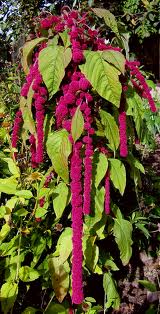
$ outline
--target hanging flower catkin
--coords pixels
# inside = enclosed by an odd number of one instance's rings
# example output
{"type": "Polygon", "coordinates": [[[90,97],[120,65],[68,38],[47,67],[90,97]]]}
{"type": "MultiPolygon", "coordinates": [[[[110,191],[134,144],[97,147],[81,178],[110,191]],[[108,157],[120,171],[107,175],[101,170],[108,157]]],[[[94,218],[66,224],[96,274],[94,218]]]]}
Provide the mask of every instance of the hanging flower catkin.
{"type": "Polygon", "coordinates": [[[82,142],[77,142],[73,147],[73,151],[71,159],[71,168],[70,172],[71,180],[71,189],[72,197],[71,201],[72,207],[72,230],[73,234],[72,239],[72,246],[73,244],[72,251],[72,302],[76,304],[81,304],[83,300],[83,293],[82,270],[82,263],[83,259],[82,244],[83,218],[82,220],[83,211],[82,202],[83,202],[82,193],[82,182],[81,184],[82,176],[82,160],[80,156],[80,151],[82,146],[82,142]]]}
{"type": "Polygon", "coordinates": [[[16,114],[14,123],[12,137],[11,141],[12,143],[12,147],[15,148],[17,147],[17,144],[19,137],[20,128],[23,120],[22,118],[22,114],[21,110],[18,110],[16,114]]]}
{"type": "Polygon", "coordinates": [[[150,92],[149,86],[148,86],[144,77],[140,71],[138,67],[140,64],[139,62],[135,61],[128,61],[127,59],[126,63],[126,67],[132,72],[130,72],[131,76],[133,76],[137,79],[140,84],[140,88],[143,90],[142,97],[147,98],[152,112],[156,112],[156,110],[157,110],[153,99],[150,92]]]}

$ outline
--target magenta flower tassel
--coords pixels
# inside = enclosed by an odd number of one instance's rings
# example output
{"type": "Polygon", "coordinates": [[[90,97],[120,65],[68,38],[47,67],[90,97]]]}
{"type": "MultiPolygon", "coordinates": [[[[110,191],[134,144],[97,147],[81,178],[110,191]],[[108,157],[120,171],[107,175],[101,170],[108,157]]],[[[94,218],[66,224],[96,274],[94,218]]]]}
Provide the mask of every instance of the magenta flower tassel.
{"type": "Polygon", "coordinates": [[[92,140],[90,137],[83,137],[85,142],[85,138],[86,138],[87,141],[88,139],[88,143],[86,143],[86,146],[84,164],[85,168],[84,173],[84,199],[83,208],[83,212],[85,215],[89,215],[90,214],[91,196],[91,192],[92,174],[92,160],[91,158],[93,154],[93,149],[92,140]]]}
{"type": "Polygon", "coordinates": [[[105,179],[105,212],[107,215],[110,214],[110,176],[109,171],[107,171],[105,179]]]}
{"type": "Polygon", "coordinates": [[[79,142],[74,145],[73,149],[73,153],[71,159],[71,188],[72,198],[71,202],[72,206],[72,230],[73,234],[72,239],[72,292],[72,302],[76,304],[81,304],[84,298],[83,296],[83,292],[82,269],[82,263],[83,259],[82,244],[83,221],[82,218],[83,214],[82,205],[83,200],[82,197],[82,182],[81,184],[82,161],[80,155],[80,151],[82,144],[79,142]]]}
{"type": "Polygon", "coordinates": [[[127,140],[126,121],[126,112],[121,110],[120,109],[119,116],[119,126],[120,142],[120,156],[123,157],[127,157],[128,153],[127,140]]]}
{"type": "Polygon", "coordinates": [[[30,140],[30,146],[31,158],[31,162],[32,168],[36,168],[38,166],[36,162],[36,140],[34,136],[35,135],[30,135],[29,142],[30,140]]]}
{"type": "Polygon", "coordinates": [[[12,136],[12,141],[11,139],[12,145],[12,147],[15,148],[17,147],[18,137],[19,139],[19,133],[22,121],[23,121],[22,117],[22,113],[21,110],[18,110],[15,117],[13,129],[12,136]]]}
{"type": "MultiPolygon", "coordinates": [[[[126,61],[126,67],[128,67],[131,71],[131,75],[135,77],[140,84],[139,88],[143,91],[142,97],[147,98],[150,106],[150,110],[153,112],[157,112],[155,111],[157,110],[153,99],[151,95],[149,87],[146,82],[144,77],[140,71],[138,67],[140,64],[139,62],[135,61],[126,61]]],[[[136,83],[136,81],[134,84],[132,79],[133,86],[134,85],[135,87],[136,83]]]]}

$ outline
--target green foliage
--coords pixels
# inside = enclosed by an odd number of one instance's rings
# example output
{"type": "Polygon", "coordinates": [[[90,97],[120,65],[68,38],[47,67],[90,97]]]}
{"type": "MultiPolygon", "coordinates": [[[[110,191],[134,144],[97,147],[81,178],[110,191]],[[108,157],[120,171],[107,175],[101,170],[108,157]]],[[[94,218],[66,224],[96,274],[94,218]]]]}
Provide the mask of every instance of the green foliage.
{"type": "Polygon", "coordinates": [[[63,214],[64,210],[68,204],[69,202],[69,189],[67,185],[63,182],[60,182],[56,187],[52,196],[53,198],[53,206],[57,219],[61,218],[61,217],[63,214]]]}
{"type": "Polygon", "coordinates": [[[40,52],[39,59],[39,66],[40,72],[43,78],[43,80],[48,90],[50,99],[58,90],[60,85],[60,84],[65,74],[65,69],[68,65],[71,60],[71,50],[70,48],[64,49],[64,47],[60,46],[56,45],[58,46],[49,46],[44,49],[40,52]]]}
{"type": "Polygon", "coordinates": [[[124,266],[128,264],[129,261],[132,254],[132,247],[131,247],[133,242],[132,241],[132,224],[128,221],[122,218],[122,216],[116,216],[118,217],[114,219],[113,233],[114,233],[115,240],[117,244],[120,251],[120,257],[122,262],[124,266]]]}
{"type": "Polygon", "coordinates": [[[110,175],[112,182],[116,189],[118,189],[120,191],[121,195],[123,195],[126,185],[126,172],[125,167],[121,161],[117,159],[109,159],[110,167],[110,175]]]}
{"type": "Polygon", "coordinates": [[[120,298],[116,288],[116,284],[114,279],[112,277],[111,273],[105,273],[103,279],[103,284],[104,290],[107,296],[107,303],[105,305],[106,309],[110,308],[111,306],[115,309],[119,309],[120,303],[120,298]]]}
{"type": "Polygon", "coordinates": [[[79,139],[83,132],[84,128],[84,119],[81,111],[79,106],[78,106],[76,111],[72,119],[71,127],[71,131],[72,137],[75,143],[78,139],[79,139]]]}
{"type": "Polygon", "coordinates": [[[119,80],[119,75],[120,73],[118,69],[109,63],[105,61],[104,62],[103,52],[99,51],[85,51],[84,54],[86,61],[83,65],[79,66],[81,70],[81,71],[91,83],[93,87],[97,92],[100,96],[114,104],[118,108],[120,104],[120,98],[122,89],[119,80]]]}
{"type": "Polygon", "coordinates": [[[48,135],[47,143],[46,144],[47,148],[47,152],[52,162],[53,166],[55,170],[62,179],[66,182],[70,181],[69,180],[68,162],[68,158],[71,152],[71,144],[68,138],[69,135],[67,131],[63,129],[64,130],[57,131],[48,135]]]}
{"type": "Polygon", "coordinates": [[[47,40],[47,38],[39,37],[41,38],[36,38],[24,44],[26,45],[23,46],[22,55],[22,63],[23,69],[26,75],[27,74],[29,73],[29,68],[32,63],[32,55],[33,51],[37,45],[41,43],[42,42],[47,40]]]}
{"type": "Polygon", "coordinates": [[[119,34],[117,22],[114,15],[109,11],[110,10],[95,8],[97,9],[93,9],[94,13],[95,12],[98,17],[103,18],[104,18],[104,20],[107,26],[119,37],[119,34]]]}
{"type": "Polygon", "coordinates": [[[108,168],[108,161],[107,157],[104,154],[96,152],[95,151],[94,158],[97,161],[94,163],[95,167],[95,178],[94,183],[96,188],[98,187],[103,178],[104,178],[108,168]]]}
{"type": "Polygon", "coordinates": [[[101,109],[100,114],[102,124],[105,128],[104,131],[105,135],[109,142],[108,147],[115,152],[118,149],[120,141],[119,136],[119,130],[117,125],[113,116],[107,112],[106,113],[103,109],[102,111],[101,109]]]}
{"type": "Polygon", "coordinates": [[[18,285],[19,284],[8,281],[9,282],[4,283],[1,288],[0,295],[1,302],[2,308],[3,313],[6,314],[11,310],[13,306],[17,296],[18,292],[18,285]]]}

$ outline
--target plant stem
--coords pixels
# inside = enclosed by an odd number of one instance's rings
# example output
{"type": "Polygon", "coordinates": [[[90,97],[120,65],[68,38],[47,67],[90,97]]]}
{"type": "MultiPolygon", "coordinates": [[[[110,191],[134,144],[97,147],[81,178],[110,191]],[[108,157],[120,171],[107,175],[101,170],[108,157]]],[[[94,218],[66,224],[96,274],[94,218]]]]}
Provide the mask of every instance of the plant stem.
{"type": "Polygon", "coordinates": [[[19,241],[17,253],[17,266],[15,280],[16,281],[18,282],[19,280],[19,274],[20,262],[20,258],[21,244],[22,235],[21,231],[22,225],[22,217],[21,219],[19,233],[20,233],[19,237],[19,241]]]}

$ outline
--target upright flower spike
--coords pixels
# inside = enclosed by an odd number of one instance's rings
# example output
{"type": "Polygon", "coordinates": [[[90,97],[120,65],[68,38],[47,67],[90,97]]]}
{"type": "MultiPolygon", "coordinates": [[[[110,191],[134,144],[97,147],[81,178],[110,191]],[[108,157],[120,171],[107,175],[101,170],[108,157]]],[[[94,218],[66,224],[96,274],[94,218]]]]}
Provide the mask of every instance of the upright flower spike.
{"type": "Polygon", "coordinates": [[[74,144],[73,149],[73,153],[71,159],[71,168],[70,172],[71,180],[71,189],[72,197],[71,201],[72,207],[72,233],[73,231],[72,240],[72,246],[73,244],[72,251],[72,302],[76,304],[81,304],[83,300],[83,292],[82,269],[82,263],[83,259],[82,244],[83,221],[82,217],[83,213],[82,202],[83,202],[82,195],[82,185],[81,181],[82,177],[82,160],[80,156],[80,151],[82,144],[81,142],[74,144]]]}
{"type": "Polygon", "coordinates": [[[105,212],[107,215],[110,214],[110,174],[108,170],[105,177],[105,212]]]}

